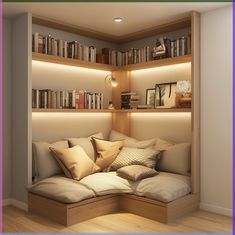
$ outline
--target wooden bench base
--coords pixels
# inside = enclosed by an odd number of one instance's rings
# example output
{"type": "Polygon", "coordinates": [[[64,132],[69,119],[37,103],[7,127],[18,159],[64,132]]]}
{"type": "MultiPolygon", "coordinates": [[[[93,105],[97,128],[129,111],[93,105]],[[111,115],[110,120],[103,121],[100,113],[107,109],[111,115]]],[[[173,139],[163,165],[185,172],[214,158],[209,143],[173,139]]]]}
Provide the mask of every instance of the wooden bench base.
{"type": "Polygon", "coordinates": [[[88,199],[77,203],[67,204],[58,202],[44,197],[29,193],[28,196],[28,204],[29,212],[35,213],[48,218],[63,225],[68,226],[102,215],[124,211],[139,215],[151,219],[156,220],[160,222],[167,223],[181,216],[191,212],[197,210],[199,206],[199,194],[190,194],[169,203],[164,203],[154,200],[129,194],[109,195],[88,199]]]}

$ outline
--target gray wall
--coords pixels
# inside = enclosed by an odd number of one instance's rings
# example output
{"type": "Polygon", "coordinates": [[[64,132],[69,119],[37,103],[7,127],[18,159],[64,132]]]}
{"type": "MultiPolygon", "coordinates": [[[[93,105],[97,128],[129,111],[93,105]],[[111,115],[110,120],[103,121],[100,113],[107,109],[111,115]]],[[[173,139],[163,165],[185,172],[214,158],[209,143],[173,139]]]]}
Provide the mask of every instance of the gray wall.
{"type": "Polygon", "coordinates": [[[12,172],[11,166],[12,150],[11,152],[12,147],[11,142],[12,144],[12,93],[11,88],[12,84],[11,61],[11,34],[12,36],[11,27],[11,20],[4,18],[3,21],[3,199],[11,198],[12,172]]]}

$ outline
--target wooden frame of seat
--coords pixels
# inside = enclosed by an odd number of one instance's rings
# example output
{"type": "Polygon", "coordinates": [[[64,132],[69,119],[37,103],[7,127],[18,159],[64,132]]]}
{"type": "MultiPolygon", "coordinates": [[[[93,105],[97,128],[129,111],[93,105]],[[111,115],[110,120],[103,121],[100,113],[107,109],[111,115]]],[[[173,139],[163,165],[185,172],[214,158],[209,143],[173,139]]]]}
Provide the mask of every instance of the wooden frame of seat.
{"type": "Polygon", "coordinates": [[[191,212],[197,210],[199,205],[199,194],[190,194],[168,203],[165,203],[155,200],[130,194],[116,194],[97,197],[81,201],[82,202],[68,204],[55,201],[35,194],[29,193],[28,196],[28,204],[29,212],[35,213],[48,218],[65,226],[69,226],[99,216],[123,211],[139,215],[151,219],[164,223],[170,222],[176,218],[191,212]]]}

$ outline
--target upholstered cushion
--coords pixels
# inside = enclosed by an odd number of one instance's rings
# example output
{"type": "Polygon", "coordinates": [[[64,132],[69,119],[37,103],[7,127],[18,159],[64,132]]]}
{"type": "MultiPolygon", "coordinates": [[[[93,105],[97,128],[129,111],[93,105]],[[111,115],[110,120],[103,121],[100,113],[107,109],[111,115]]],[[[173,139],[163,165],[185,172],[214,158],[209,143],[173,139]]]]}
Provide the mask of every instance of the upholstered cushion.
{"type": "Polygon", "coordinates": [[[181,175],[164,172],[160,172],[159,175],[152,177],[144,179],[138,182],[133,189],[135,194],[139,196],[143,196],[152,199],[158,200],[167,203],[189,194],[191,192],[190,181],[190,177],[181,175]]]}
{"type": "Polygon", "coordinates": [[[148,167],[153,168],[156,166],[157,159],[157,155],[159,152],[154,149],[151,148],[147,149],[141,149],[135,148],[123,147],[121,151],[118,155],[114,162],[111,164],[111,168],[112,170],[116,170],[122,167],[130,165],[143,165],[148,167]]]}
{"type": "Polygon", "coordinates": [[[85,185],[87,186],[94,191],[97,196],[112,194],[121,193],[133,193],[132,187],[134,187],[135,182],[129,181],[125,179],[118,176],[117,176],[116,172],[100,172],[88,176],[83,178],[80,182],[85,185]]]}
{"type": "Polygon", "coordinates": [[[146,178],[154,176],[158,174],[159,173],[155,170],[151,168],[145,166],[137,165],[129,165],[131,166],[126,166],[118,169],[117,171],[117,175],[129,180],[136,181],[146,178]]]}
{"type": "Polygon", "coordinates": [[[30,186],[27,188],[29,192],[46,197],[50,199],[58,201],[64,203],[73,203],[81,201],[90,198],[95,197],[93,190],[89,189],[89,187],[75,180],[67,178],[63,176],[54,176],[49,178],[48,178],[41,181],[35,184],[30,186]]]}
{"type": "Polygon", "coordinates": [[[98,138],[103,139],[103,134],[100,132],[85,138],[64,138],[69,141],[70,148],[71,147],[75,147],[73,146],[79,145],[83,148],[86,153],[90,158],[91,160],[95,161],[95,153],[93,145],[91,142],[91,137],[95,137],[98,138]]]}
{"type": "Polygon", "coordinates": [[[51,154],[49,147],[62,148],[68,148],[68,141],[64,140],[63,141],[53,142],[55,143],[39,142],[33,142],[33,157],[35,165],[35,172],[36,180],[34,181],[38,181],[52,176],[58,174],[62,173],[61,169],[56,161],[51,154]]]}
{"type": "Polygon", "coordinates": [[[78,145],[76,146],[68,149],[50,148],[53,153],[53,155],[60,165],[67,177],[77,180],[79,180],[86,176],[94,173],[99,171],[100,169],[88,156],[81,146],[78,145]]]}
{"type": "Polygon", "coordinates": [[[97,157],[95,163],[100,167],[102,171],[108,171],[111,164],[116,158],[120,151],[123,145],[123,141],[108,141],[100,139],[94,138],[92,136],[92,140],[93,142],[97,153],[97,157]]]}
{"type": "Polygon", "coordinates": [[[155,138],[146,140],[140,141],[134,138],[130,137],[127,136],[121,133],[114,130],[111,130],[109,137],[109,140],[112,141],[123,140],[123,145],[124,147],[141,148],[148,148],[155,145],[155,141],[156,142],[155,138]]]}
{"type": "Polygon", "coordinates": [[[155,144],[155,149],[159,151],[163,151],[166,150],[170,147],[172,147],[175,143],[173,141],[161,139],[162,138],[157,138],[155,144]]]}
{"type": "Polygon", "coordinates": [[[163,152],[162,151],[162,155],[159,161],[158,168],[160,171],[164,171],[179,174],[185,175],[189,175],[190,174],[191,156],[190,158],[191,152],[191,147],[190,143],[182,143],[180,144],[176,144],[172,146],[167,148],[168,149],[163,152]]]}

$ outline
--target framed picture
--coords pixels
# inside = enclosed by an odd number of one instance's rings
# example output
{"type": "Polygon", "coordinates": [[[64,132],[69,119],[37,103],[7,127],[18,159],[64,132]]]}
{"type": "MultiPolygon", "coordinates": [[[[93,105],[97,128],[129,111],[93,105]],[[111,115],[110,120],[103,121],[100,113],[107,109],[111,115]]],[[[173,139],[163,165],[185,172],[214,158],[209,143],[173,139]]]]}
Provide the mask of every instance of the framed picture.
{"type": "Polygon", "coordinates": [[[176,89],[176,82],[170,82],[172,83],[168,83],[156,84],[155,87],[155,108],[171,108],[175,107],[176,89]]]}
{"type": "Polygon", "coordinates": [[[150,105],[153,109],[155,106],[155,95],[156,89],[154,88],[148,88],[150,89],[146,89],[146,105],[150,105]]]}

